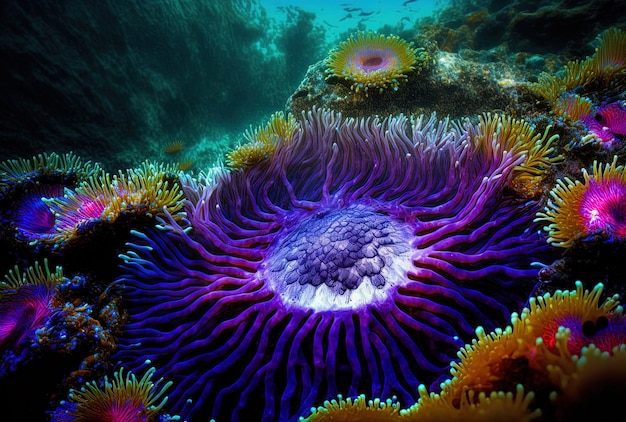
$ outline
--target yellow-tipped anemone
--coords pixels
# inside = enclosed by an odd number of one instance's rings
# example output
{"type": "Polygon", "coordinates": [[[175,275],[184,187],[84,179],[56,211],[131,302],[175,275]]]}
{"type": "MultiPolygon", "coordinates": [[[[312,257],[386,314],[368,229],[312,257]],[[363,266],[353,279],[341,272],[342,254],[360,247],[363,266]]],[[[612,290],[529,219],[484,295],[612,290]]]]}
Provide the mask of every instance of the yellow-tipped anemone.
{"type": "Polygon", "coordinates": [[[326,61],[328,77],[337,77],[347,80],[352,84],[351,89],[358,93],[363,92],[366,96],[373,90],[381,93],[387,89],[397,90],[400,84],[406,81],[410,72],[420,72],[427,62],[428,56],[424,50],[414,48],[413,43],[409,43],[394,35],[387,36],[370,32],[359,32],[340,44],[337,48],[332,51],[326,61]]]}
{"type": "Polygon", "coordinates": [[[150,163],[146,161],[137,168],[131,169],[124,173],[120,172],[112,177],[106,172],[97,177],[91,177],[73,191],[68,189],[63,197],[43,200],[54,213],[56,219],[55,228],[58,234],[44,241],[56,245],[62,245],[78,239],[86,224],[102,222],[108,224],[114,224],[120,216],[132,217],[145,216],[151,218],[157,215],[164,215],[166,210],[175,219],[182,219],[183,195],[175,168],[168,165],[150,163]]]}
{"type": "Polygon", "coordinates": [[[564,95],[556,99],[553,109],[553,111],[556,115],[564,118],[570,121],[576,121],[581,120],[593,113],[593,107],[592,102],[588,99],[575,94],[571,95],[564,95]]]}
{"type": "MultiPolygon", "coordinates": [[[[333,400],[312,411],[312,415],[307,418],[300,418],[301,422],[378,420],[391,421],[439,422],[462,421],[530,421],[542,418],[542,415],[568,414],[574,402],[579,410],[593,410],[594,399],[601,395],[605,406],[613,406],[618,395],[606,394],[607,388],[616,389],[623,395],[626,376],[626,323],[618,295],[610,296],[600,303],[604,285],[599,283],[591,291],[584,290],[581,282],[577,280],[575,291],[559,291],[530,299],[529,307],[511,315],[511,326],[488,333],[481,327],[476,328],[476,338],[458,351],[459,360],[451,363],[451,378],[442,383],[440,393],[430,392],[423,384],[418,387],[419,398],[415,404],[399,410],[395,400],[367,402],[363,396],[353,400],[333,400]],[[594,336],[581,335],[579,324],[586,320],[598,320],[605,317],[609,323],[594,336]],[[603,336],[611,340],[598,347],[594,343],[603,336]],[[556,324],[557,328],[548,339],[543,335],[556,324]]],[[[571,417],[558,420],[575,419],[571,417]]]]}
{"type": "Polygon", "coordinates": [[[487,113],[479,117],[478,131],[473,134],[473,141],[487,153],[494,153],[494,149],[503,149],[521,157],[523,155],[524,157],[520,164],[515,167],[511,184],[514,189],[524,197],[533,197],[540,193],[540,186],[546,171],[551,168],[552,164],[562,161],[563,157],[554,153],[553,143],[558,139],[558,135],[549,135],[551,127],[547,127],[543,133],[537,132],[532,124],[522,119],[516,119],[509,116],[494,115],[487,113]]]}
{"type": "Polygon", "coordinates": [[[279,143],[287,144],[292,141],[298,127],[298,124],[294,116],[289,112],[285,118],[284,112],[277,112],[271,115],[268,123],[264,126],[260,126],[255,129],[250,128],[244,132],[243,136],[247,142],[238,146],[227,154],[226,161],[227,166],[234,169],[244,169],[249,168],[266,159],[274,154],[279,143]]]}
{"type": "Polygon", "coordinates": [[[72,389],[69,396],[70,402],[77,404],[74,410],[70,412],[76,421],[97,421],[112,420],[119,421],[154,421],[168,399],[164,392],[172,385],[172,381],[165,383],[160,389],[158,385],[161,380],[153,383],[151,379],[156,369],[150,368],[139,381],[131,371],[124,377],[122,369],[115,373],[112,382],[106,376],[102,388],[95,382],[88,382],[79,390],[72,389]]]}
{"type": "Polygon", "coordinates": [[[354,399],[350,398],[344,399],[340,394],[336,399],[328,400],[324,402],[323,406],[311,409],[312,414],[306,418],[300,417],[299,422],[318,422],[331,421],[340,422],[359,421],[386,422],[399,420],[399,405],[395,400],[389,399],[383,401],[379,399],[369,400],[362,394],[354,399]]]}
{"type": "Polygon", "coordinates": [[[544,212],[538,212],[536,221],[546,221],[550,224],[543,229],[549,233],[548,242],[555,246],[562,247],[569,247],[579,238],[598,232],[611,236],[622,238],[626,237],[626,224],[624,218],[626,210],[623,204],[626,199],[626,170],[623,165],[617,166],[617,155],[611,164],[601,164],[594,160],[592,175],[588,173],[586,169],[582,170],[584,182],[567,178],[557,180],[557,184],[550,193],[552,198],[548,203],[544,212]]]}
{"type": "Polygon", "coordinates": [[[19,268],[17,265],[6,274],[3,281],[0,281],[0,298],[5,294],[9,294],[25,285],[32,284],[30,285],[40,284],[44,285],[52,289],[59,283],[63,281],[63,269],[58,265],[53,273],[49,270],[47,258],[43,260],[43,266],[37,262],[32,266],[28,267],[24,272],[20,272],[19,268]]]}
{"type": "Polygon", "coordinates": [[[568,62],[565,66],[562,76],[552,75],[544,72],[538,78],[537,82],[527,85],[531,92],[546,99],[555,114],[571,121],[578,120],[581,114],[587,111],[588,106],[584,100],[575,99],[576,103],[570,103],[571,99],[565,98],[572,95],[572,91],[589,88],[597,85],[609,87],[617,83],[615,78],[619,76],[623,83],[626,73],[626,32],[612,27],[600,36],[600,44],[592,56],[588,57],[584,60],[576,60],[568,62]]]}

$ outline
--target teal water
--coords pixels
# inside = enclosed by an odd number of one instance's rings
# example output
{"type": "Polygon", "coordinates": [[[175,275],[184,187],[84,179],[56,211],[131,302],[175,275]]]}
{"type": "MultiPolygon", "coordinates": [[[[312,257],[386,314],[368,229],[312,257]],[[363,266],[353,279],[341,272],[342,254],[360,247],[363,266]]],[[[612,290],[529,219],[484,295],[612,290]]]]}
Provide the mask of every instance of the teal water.
{"type": "Polygon", "coordinates": [[[385,26],[402,29],[412,27],[418,19],[431,16],[438,10],[449,5],[449,0],[402,0],[336,1],[331,0],[309,1],[269,0],[260,0],[267,12],[268,17],[281,21],[288,21],[296,8],[315,14],[315,24],[323,27],[326,31],[328,41],[332,42],[346,33],[355,30],[370,30],[375,31],[385,26]]]}

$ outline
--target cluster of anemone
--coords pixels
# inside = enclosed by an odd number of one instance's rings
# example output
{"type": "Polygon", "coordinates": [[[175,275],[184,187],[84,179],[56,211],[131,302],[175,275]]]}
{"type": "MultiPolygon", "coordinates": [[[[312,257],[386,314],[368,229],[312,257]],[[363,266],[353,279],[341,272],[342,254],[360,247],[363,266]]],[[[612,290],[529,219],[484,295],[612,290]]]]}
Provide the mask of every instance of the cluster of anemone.
{"type": "Polygon", "coordinates": [[[272,114],[267,124],[253,129],[252,127],[246,130],[243,135],[246,142],[237,146],[236,148],[228,153],[226,159],[226,164],[229,168],[236,169],[246,169],[268,159],[273,155],[280,144],[287,144],[292,141],[298,127],[298,124],[294,116],[289,112],[285,118],[284,112],[277,112],[272,114]]]}
{"type": "Polygon", "coordinates": [[[477,337],[458,352],[459,360],[452,363],[451,378],[441,384],[441,393],[429,392],[424,384],[419,387],[420,398],[415,404],[403,409],[396,400],[368,400],[363,396],[327,401],[322,406],[312,409],[310,415],[299,420],[309,422],[364,419],[382,421],[492,421],[570,420],[576,415],[603,415],[603,406],[614,407],[614,401],[624,394],[626,377],[626,320],[617,295],[607,297],[601,304],[602,284],[598,284],[590,291],[583,289],[582,283],[576,282],[576,290],[562,291],[531,298],[528,306],[519,314],[513,312],[510,325],[487,334],[481,326],[476,331],[477,337]]]}
{"type": "Polygon", "coordinates": [[[605,103],[597,100],[603,96],[610,98],[612,89],[618,95],[626,84],[626,33],[616,28],[610,28],[600,38],[600,44],[593,55],[583,60],[578,60],[567,62],[561,76],[544,73],[540,75],[537,82],[529,84],[529,89],[546,100],[556,116],[571,122],[582,121],[587,127],[595,143],[607,149],[623,145],[623,140],[626,130],[621,120],[626,114],[620,111],[620,103],[605,103]],[[596,99],[595,105],[591,98],[596,99]]]}
{"type": "Polygon", "coordinates": [[[582,168],[583,181],[566,178],[557,180],[557,184],[550,193],[551,197],[544,211],[537,214],[537,221],[545,221],[549,223],[544,229],[549,233],[548,242],[557,247],[569,247],[580,239],[585,239],[595,235],[600,235],[606,239],[624,239],[626,235],[626,167],[617,164],[617,155],[610,164],[604,164],[594,161],[591,175],[586,169],[582,168]]]}
{"type": "Polygon", "coordinates": [[[171,410],[185,418],[227,420],[295,420],[313,405],[341,393],[351,396],[396,397],[404,403],[415,402],[419,385],[433,383],[444,373],[459,347],[473,336],[475,326],[495,327],[525,302],[538,276],[535,263],[550,258],[551,249],[532,222],[540,203],[512,195],[507,187],[527,160],[528,147],[510,148],[508,137],[483,133],[470,124],[439,120],[435,116],[346,119],[334,112],[317,109],[305,114],[293,142],[280,144],[266,162],[243,171],[218,172],[207,186],[182,178],[185,193],[204,186],[186,201],[184,221],[165,216],[159,229],[146,228],[128,246],[117,285],[122,286],[131,317],[122,334],[114,361],[134,370],[142,367],[147,357],[156,366],[158,375],[175,382],[170,395],[171,410]]]}
{"type": "Polygon", "coordinates": [[[402,82],[406,82],[411,73],[419,74],[426,65],[429,56],[423,50],[414,48],[412,43],[407,42],[395,35],[385,35],[369,32],[359,32],[341,43],[338,47],[331,51],[326,61],[328,77],[336,77],[348,81],[351,85],[351,89],[356,93],[364,93],[367,97],[371,91],[381,93],[388,89],[397,90],[402,82]]]}
{"type": "MultiPolygon", "coordinates": [[[[61,402],[59,407],[51,414],[53,422],[128,421],[137,421],[154,422],[162,411],[168,398],[165,394],[167,390],[172,385],[171,381],[159,386],[163,380],[152,381],[155,369],[151,368],[146,371],[142,378],[138,380],[134,373],[130,372],[125,376],[123,367],[115,373],[111,382],[106,375],[101,385],[93,381],[87,382],[79,389],[72,389],[69,394],[69,399],[61,402]]],[[[178,416],[168,416],[168,421],[179,420],[178,416]]]]}
{"type": "Polygon", "coordinates": [[[106,369],[108,359],[115,348],[115,336],[126,319],[126,313],[119,307],[119,299],[110,288],[105,289],[92,278],[81,276],[68,276],[60,265],[52,272],[48,266],[48,260],[44,259],[42,264],[38,262],[22,271],[16,266],[6,274],[0,285],[0,377],[8,375],[17,376],[41,359],[60,357],[77,362],[72,371],[63,377],[68,384],[106,369]]]}
{"type": "Polygon", "coordinates": [[[54,234],[45,237],[40,240],[54,248],[62,248],[89,240],[90,233],[103,226],[109,227],[119,222],[135,222],[143,217],[150,218],[163,214],[165,208],[172,215],[181,217],[183,193],[179,186],[178,177],[169,165],[155,164],[146,161],[136,168],[130,169],[126,173],[120,172],[112,177],[108,172],[93,176],[74,189],[65,189],[63,196],[44,198],[43,202],[55,216],[54,227],[54,234]]]}
{"type": "Polygon", "coordinates": [[[40,154],[30,159],[13,159],[0,163],[0,216],[2,221],[0,225],[3,241],[13,243],[7,248],[14,249],[18,246],[27,247],[40,245],[39,240],[52,238],[55,234],[55,221],[54,214],[44,202],[43,198],[55,198],[62,197],[66,188],[74,188],[93,177],[101,172],[100,166],[89,161],[85,162],[79,157],[71,153],[61,155],[54,153],[49,154],[40,154]]]}

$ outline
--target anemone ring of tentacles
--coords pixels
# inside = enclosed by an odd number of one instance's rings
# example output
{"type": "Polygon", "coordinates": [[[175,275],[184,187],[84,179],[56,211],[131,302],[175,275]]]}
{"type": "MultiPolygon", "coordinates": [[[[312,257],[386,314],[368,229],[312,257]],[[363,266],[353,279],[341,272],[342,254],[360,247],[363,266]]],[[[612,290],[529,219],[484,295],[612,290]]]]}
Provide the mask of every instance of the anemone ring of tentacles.
{"type": "Polygon", "coordinates": [[[222,172],[211,182],[185,181],[187,222],[165,220],[161,228],[138,233],[124,259],[124,275],[120,279],[131,314],[114,360],[135,370],[148,358],[158,369],[156,374],[174,382],[168,405],[172,412],[193,420],[294,420],[325,399],[343,396],[396,397],[404,404],[416,402],[419,383],[431,383],[446,372],[459,347],[472,338],[477,324],[489,329],[506,322],[512,308],[518,309],[531,291],[537,271],[532,265],[549,247],[536,230],[529,230],[538,205],[534,202],[521,203],[504,192],[513,170],[526,157],[493,144],[481,145],[470,126],[425,117],[410,121],[407,117],[345,119],[330,111],[314,110],[306,114],[291,143],[280,145],[269,159],[243,171],[222,172]]]}

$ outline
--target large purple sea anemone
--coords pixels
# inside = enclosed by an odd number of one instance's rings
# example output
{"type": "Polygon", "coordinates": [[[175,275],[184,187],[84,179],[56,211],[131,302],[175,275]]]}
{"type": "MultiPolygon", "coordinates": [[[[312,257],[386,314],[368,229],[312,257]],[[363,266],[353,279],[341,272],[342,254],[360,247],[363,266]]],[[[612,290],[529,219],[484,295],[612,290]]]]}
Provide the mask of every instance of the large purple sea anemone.
{"type": "Polygon", "coordinates": [[[526,156],[504,150],[495,136],[480,136],[470,124],[457,125],[426,118],[410,121],[406,118],[343,120],[337,113],[316,110],[307,115],[292,143],[278,147],[274,156],[247,170],[220,174],[210,186],[188,185],[188,225],[168,219],[159,230],[141,232],[125,257],[125,275],[120,279],[131,314],[115,360],[134,369],[149,359],[159,375],[175,382],[167,405],[172,412],[194,420],[295,420],[315,405],[342,392],[343,396],[396,397],[406,406],[416,401],[419,383],[430,383],[446,372],[460,345],[471,339],[478,324],[490,329],[507,322],[511,309],[519,309],[533,287],[537,271],[532,266],[549,247],[533,226],[537,203],[520,201],[505,192],[513,170],[526,156]],[[479,141],[494,138],[493,144],[479,141]]]}

